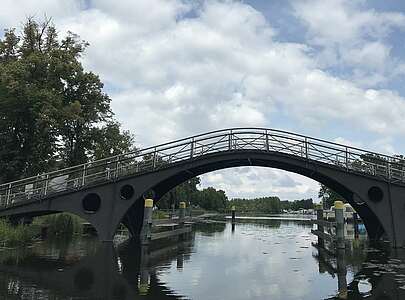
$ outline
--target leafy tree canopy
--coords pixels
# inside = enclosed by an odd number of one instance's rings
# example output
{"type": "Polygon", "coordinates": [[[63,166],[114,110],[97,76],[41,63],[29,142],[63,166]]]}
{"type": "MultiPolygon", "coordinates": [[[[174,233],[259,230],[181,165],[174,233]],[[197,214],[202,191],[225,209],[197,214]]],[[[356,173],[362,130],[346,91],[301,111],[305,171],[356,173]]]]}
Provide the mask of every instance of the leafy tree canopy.
{"type": "Polygon", "coordinates": [[[28,18],[19,35],[14,28],[5,30],[4,37],[0,41],[0,167],[0,182],[14,180],[22,177],[34,175],[61,167],[76,165],[90,160],[121,153],[133,148],[133,137],[127,132],[121,132],[119,124],[114,120],[110,105],[110,98],[103,90],[103,84],[95,73],[84,70],[80,59],[89,45],[73,33],[69,32],[62,38],[58,38],[58,32],[49,19],[40,23],[32,18],[28,18]]]}

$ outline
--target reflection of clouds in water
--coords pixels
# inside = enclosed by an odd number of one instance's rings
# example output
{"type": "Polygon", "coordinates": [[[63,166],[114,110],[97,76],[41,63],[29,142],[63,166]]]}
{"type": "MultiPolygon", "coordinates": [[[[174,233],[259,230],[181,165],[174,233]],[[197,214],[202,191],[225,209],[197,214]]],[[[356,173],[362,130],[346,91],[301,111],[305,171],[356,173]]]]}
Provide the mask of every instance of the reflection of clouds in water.
{"type": "Polygon", "coordinates": [[[231,234],[229,223],[222,236],[208,237],[197,236],[196,250],[191,259],[186,263],[181,273],[174,270],[175,266],[170,270],[160,274],[159,280],[178,293],[194,299],[262,299],[266,298],[277,299],[312,299],[332,295],[336,290],[336,281],[328,275],[319,274],[318,265],[312,256],[311,239],[308,234],[310,227],[299,226],[295,224],[282,222],[280,227],[267,227],[249,224],[237,224],[234,235],[231,234]]]}
{"type": "Polygon", "coordinates": [[[362,279],[364,280],[359,280],[358,284],[358,288],[360,293],[365,295],[370,293],[372,289],[372,286],[368,279],[362,279]]]}

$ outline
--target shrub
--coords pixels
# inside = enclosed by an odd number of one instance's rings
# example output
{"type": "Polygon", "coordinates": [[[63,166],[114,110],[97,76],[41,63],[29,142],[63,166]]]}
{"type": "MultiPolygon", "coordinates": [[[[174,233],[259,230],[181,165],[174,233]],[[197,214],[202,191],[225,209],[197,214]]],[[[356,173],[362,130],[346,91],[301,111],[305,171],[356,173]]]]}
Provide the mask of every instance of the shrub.
{"type": "Polygon", "coordinates": [[[32,241],[36,234],[35,229],[29,226],[21,224],[16,226],[11,225],[7,220],[0,220],[0,240],[7,246],[25,245],[32,241]]]}

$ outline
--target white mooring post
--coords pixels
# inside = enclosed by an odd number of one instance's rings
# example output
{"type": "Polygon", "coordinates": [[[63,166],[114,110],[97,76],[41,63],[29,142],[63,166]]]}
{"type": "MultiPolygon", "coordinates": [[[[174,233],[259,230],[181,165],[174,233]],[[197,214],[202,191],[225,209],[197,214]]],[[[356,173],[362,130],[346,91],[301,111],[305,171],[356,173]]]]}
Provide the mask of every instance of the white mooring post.
{"type": "Polygon", "coordinates": [[[335,201],[334,203],[335,211],[336,231],[337,245],[336,245],[338,249],[343,249],[345,248],[344,229],[344,205],[342,201],[335,201]]]}
{"type": "Polygon", "coordinates": [[[141,233],[141,244],[144,245],[150,244],[149,243],[151,237],[152,221],[153,202],[153,199],[145,199],[144,208],[144,212],[143,223],[141,233]]]}

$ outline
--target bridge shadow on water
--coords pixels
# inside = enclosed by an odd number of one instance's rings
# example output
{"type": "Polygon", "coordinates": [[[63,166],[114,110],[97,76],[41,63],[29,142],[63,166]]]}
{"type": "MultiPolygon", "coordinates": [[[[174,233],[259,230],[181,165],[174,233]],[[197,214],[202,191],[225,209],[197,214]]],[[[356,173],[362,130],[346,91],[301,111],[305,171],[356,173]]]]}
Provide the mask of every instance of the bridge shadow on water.
{"type": "MultiPolygon", "coordinates": [[[[48,243],[38,250],[24,249],[0,252],[0,299],[120,299],[152,299],[156,300],[173,299],[187,299],[188,295],[180,295],[160,279],[159,273],[175,266],[179,270],[183,269],[183,265],[190,260],[195,250],[195,235],[191,234],[189,238],[181,241],[168,241],[142,248],[135,240],[128,240],[115,247],[110,243],[100,243],[94,240],[85,240],[74,243],[48,243]]],[[[330,252],[317,248],[311,252],[318,263],[319,273],[328,274],[336,279],[339,292],[336,296],[328,299],[353,299],[397,300],[405,299],[405,250],[367,248],[355,241],[346,251],[339,251],[332,256],[330,252]],[[356,274],[351,282],[347,282],[348,272],[356,274]]],[[[196,227],[195,233],[207,236],[214,236],[230,228],[223,221],[196,227]]],[[[268,222],[267,226],[280,226],[280,221],[268,222]]]]}
{"type": "Polygon", "coordinates": [[[33,253],[28,249],[21,249],[17,251],[3,251],[0,261],[0,299],[26,299],[29,294],[31,299],[54,299],[51,297],[59,297],[56,299],[69,299],[76,297],[82,299],[115,299],[119,300],[132,299],[180,299],[170,289],[160,282],[155,271],[156,264],[161,268],[173,261],[177,261],[177,268],[181,269],[185,260],[189,259],[193,246],[193,238],[184,241],[167,243],[150,247],[141,247],[137,241],[128,240],[117,247],[110,243],[103,243],[95,242],[88,246],[89,252],[87,256],[71,255],[68,250],[58,243],[55,248],[39,255],[33,253]]]}

